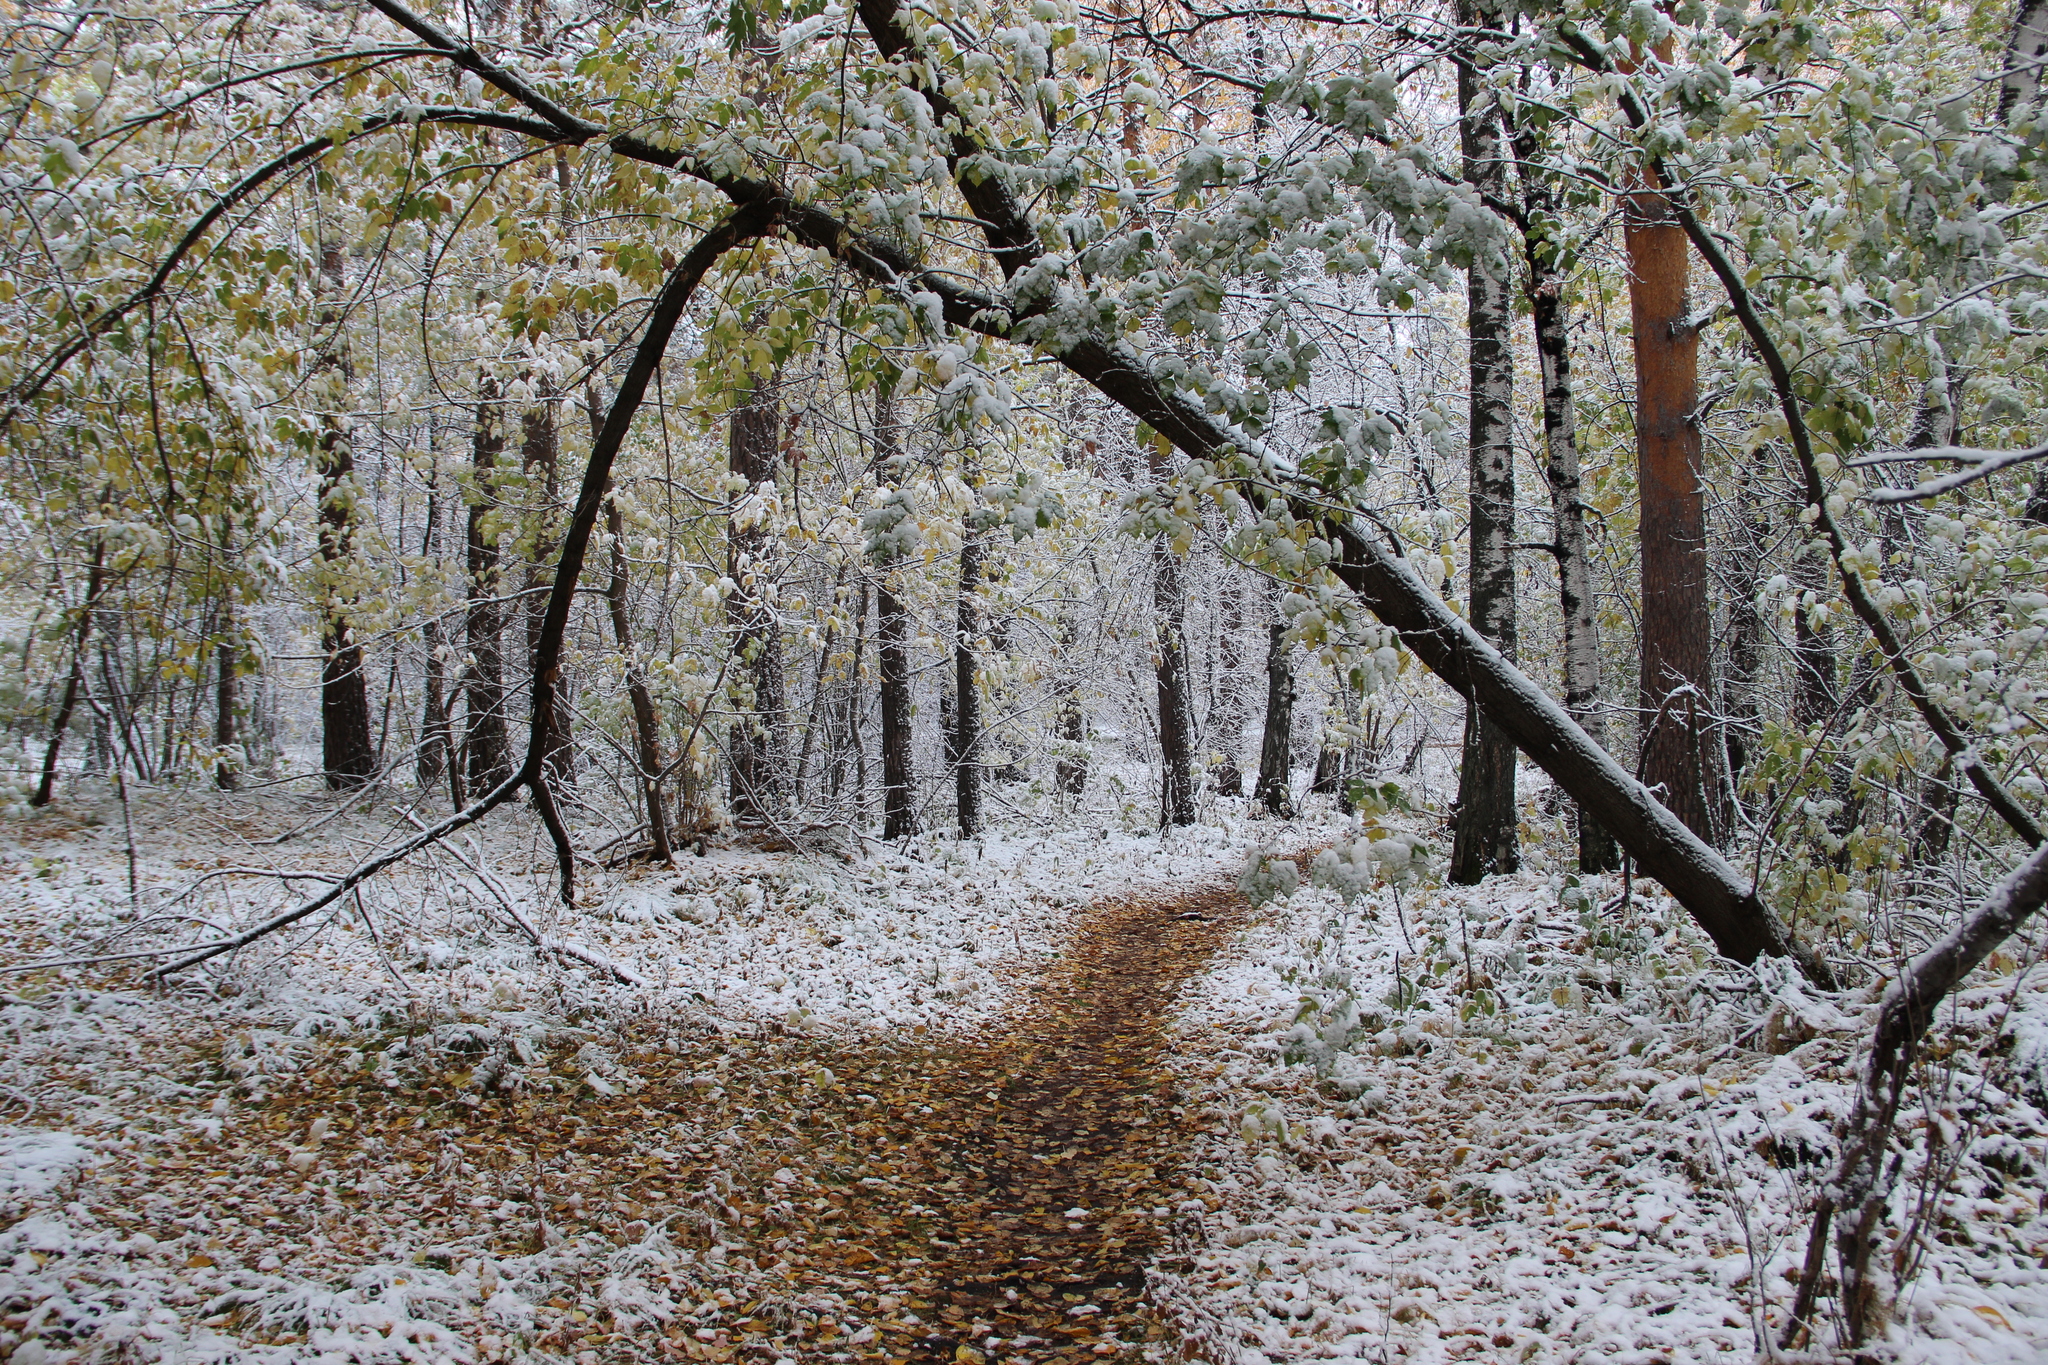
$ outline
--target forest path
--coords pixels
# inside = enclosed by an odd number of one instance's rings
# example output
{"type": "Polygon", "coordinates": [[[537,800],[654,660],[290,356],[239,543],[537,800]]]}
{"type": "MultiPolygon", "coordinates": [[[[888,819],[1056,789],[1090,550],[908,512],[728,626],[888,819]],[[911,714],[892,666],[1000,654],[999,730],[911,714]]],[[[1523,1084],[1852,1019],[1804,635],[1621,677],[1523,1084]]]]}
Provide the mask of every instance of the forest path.
{"type": "Polygon", "coordinates": [[[910,1107],[918,1128],[893,1179],[867,1179],[847,1189],[846,1226],[866,1234],[865,1246],[923,1303],[924,1330],[883,1353],[922,1359],[1063,1360],[1137,1358],[1139,1343],[1161,1332],[1143,1313],[1144,1272],[1185,1192],[1177,1177],[1190,1130],[1170,1068],[1168,1023],[1181,987],[1205,966],[1248,910],[1234,889],[1211,885],[1175,897],[1135,896],[1099,902],[1083,914],[1065,953],[1045,966],[1011,1011],[974,1036],[937,1043],[913,1080],[922,1102],[910,1107]]]}
{"type": "Polygon", "coordinates": [[[733,1033],[653,1016],[617,1023],[597,1078],[587,1049],[552,1057],[549,1085],[479,1090],[469,1070],[479,1059],[448,1056],[445,1071],[400,1088],[343,1059],[310,1068],[230,1129],[229,1140],[190,1172],[168,1163],[145,1178],[195,1205],[214,1197],[197,1176],[233,1172],[263,1204],[266,1226],[221,1229],[208,1256],[251,1261],[289,1236],[307,1273],[336,1274],[380,1257],[397,1231],[429,1267],[501,1262],[509,1281],[565,1257],[651,1255],[668,1269],[672,1307],[656,1312],[613,1300],[598,1273],[556,1270],[526,1331],[471,1325],[480,1362],[515,1359],[531,1348],[589,1365],[665,1361],[1134,1362],[1168,1330],[1145,1310],[1145,1268],[1163,1247],[1187,1188],[1183,1167],[1197,1123],[1177,1090],[1169,1028],[1179,993],[1251,913],[1232,886],[1212,884],[1105,898],[1078,914],[1062,953],[1032,966],[1008,1009],[972,1032],[811,1036],[772,1027],[733,1033]],[[313,1180],[277,1173],[279,1144],[332,1117],[313,1180]]]}

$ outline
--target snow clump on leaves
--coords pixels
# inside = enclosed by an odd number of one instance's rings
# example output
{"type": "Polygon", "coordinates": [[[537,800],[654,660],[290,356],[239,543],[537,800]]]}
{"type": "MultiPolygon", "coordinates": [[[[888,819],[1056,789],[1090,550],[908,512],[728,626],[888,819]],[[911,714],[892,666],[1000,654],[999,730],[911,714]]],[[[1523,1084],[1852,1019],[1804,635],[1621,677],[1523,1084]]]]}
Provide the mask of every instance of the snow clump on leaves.
{"type": "Polygon", "coordinates": [[[1263,848],[1253,850],[1239,874],[1236,883],[1238,890],[1252,906],[1257,907],[1275,900],[1285,900],[1293,894],[1300,882],[1298,869],[1292,861],[1263,848]]]}

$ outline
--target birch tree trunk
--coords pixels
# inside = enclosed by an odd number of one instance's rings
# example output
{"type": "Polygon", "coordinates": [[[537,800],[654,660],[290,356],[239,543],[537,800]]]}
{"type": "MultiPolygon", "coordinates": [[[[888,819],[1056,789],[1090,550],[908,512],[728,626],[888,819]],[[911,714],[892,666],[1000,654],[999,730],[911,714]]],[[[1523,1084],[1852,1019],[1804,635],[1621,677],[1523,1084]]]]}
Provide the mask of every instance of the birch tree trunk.
{"type": "MultiPolygon", "coordinates": [[[[1473,628],[1508,660],[1516,657],[1517,629],[1514,583],[1515,487],[1512,429],[1513,379],[1512,320],[1507,259],[1500,251],[1481,249],[1468,268],[1468,333],[1470,354],[1468,612],[1473,628]]],[[[1455,830],[1448,877],[1466,885],[1518,868],[1515,744],[1476,701],[1468,701],[1463,737],[1455,830]]],[[[1468,62],[1457,69],[1461,151],[1465,178],[1484,196],[1498,201],[1506,198],[1506,153],[1499,107],[1468,62]]],[[[1461,24],[1491,23],[1492,14],[1470,3],[1460,5],[1461,24]]]]}
{"type": "MultiPolygon", "coordinates": [[[[1553,514],[1552,548],[1558,569],[1563,691],[1567,711],[1597,744],[1606,745],[1606,721],[1600,708],[1603,688],[1599,636],[1589,558],[1570,351],[1571,318],[1562,243],[1549,236],[1540,225],[1551,221],[1557,206],[1536,130],[1511,120],[1525,212],[1524,243],[1535,345],[1539,363],[1544,441],[1544,472],[1553,514]]],[[[1577,812],[1579,870],[1586,873],[1611,871],[1619,865],[1619,851],[1612,836],[1580,805],[1577,812]]]]}

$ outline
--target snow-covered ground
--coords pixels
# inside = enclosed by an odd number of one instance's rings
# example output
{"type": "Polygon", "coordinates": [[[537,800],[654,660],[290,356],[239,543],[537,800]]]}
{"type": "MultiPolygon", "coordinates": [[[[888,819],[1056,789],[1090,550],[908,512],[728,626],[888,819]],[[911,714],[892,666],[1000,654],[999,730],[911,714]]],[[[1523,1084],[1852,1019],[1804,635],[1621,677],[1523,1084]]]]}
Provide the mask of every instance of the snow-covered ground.
{"type": "MultiPolygon", "coordinates": [[[[1665,896],[1594,912],[1619,898],[1618,878],[1566,880],[1529,872],[1474,888],[1410,889],[1399,908],[1384,887],[1352,903],[1310,887],[1268,910],[1190,996],[1181,1021],[1187,1083],[1207,1101],[1200,1229],[1157,1273],[1159,1293],[1209,1358],[1231,1364],[1311,1359],[1689,1362],[1754,1358],[1780,1335],[1795,1288],[1812,1196],[1836,1157],[1831,1125],[1853,1095],[1848,1067],[1867,1033],[1866,1008],[1812,999],[1784,972],[1707,968],[1703,937],[1665,896]]],[[[1914,1224],[1892,1345],[1901,1361],[2035,1362],[2048,1357],[2048,1220],[2043,1217],[2048,985],[2036,974],[1986,983],[1958,1000],[1940,1090],[1917,1096],[1916,1147],[1896,1191],[1893,1228],[1914,1224]]]]}
{"type": "MultiPolygon", "coordinates": [[[[995,1018],[1091,898],[1233,876],[1255,843],[1288,851],[1342,840],[1350,825],[1328,814],[1281,827],[1230,808],[1187,832],[1138,836],[1112,811],[966,843],[943,835],[861,850],[854,861],[714,847],[672,869],[583,867],[574,910],[560,904],[540,832],[516,811],[374,882],[363,895],[192,977],[156,987],[122,961],[7,974],[0,996],[0,1358],[15,1362],[577,1361],[734,1357],[720,1324],[743,1314],[814,1327],[850,1316],[840,1290],[787,1283],[749,1219],[773,1203],[780,1162],[759,1135],[763,1110],[799,1104],[815,1073],[769,1072],[791,1039],[973,1029],[995,1018]],[[652,1080],[705,1096],[697,1109],[635,1106],[652,1080]],[[627,1197],[601,1175],[624,1162],[653,1197],[627,1197]]],[[[1813,998],[1782,972],[1714,967],[1690,921],[1662,896],[1556,875],[1536,839],[1529,872],[1459,891],[1410,866],[1398,898],[1361,862],[1333,871],[1358,897],[1309,886],[1264,908],[1184,1000],[1179,1066],[1205,1117],[1174,1248],[1153,1270],[1157,1297],[1191,1349],[1228,1365],[1299,1359],[1679,1362],[1752,1358],[1783,1324],[1813,1188],[1827,1171],[1867,1008],[1813,998]]],[[[1939,1091],[1921,1094],[1894,1226],[1912,1225],[1894,1344],[1905,1361],[2031,1361],[2048,1357],[2048,1229],[2040,1214],[2048,1147],[2048,988],[2026,975],[1978,984],[1946,1019],[1939,1091]]],[[[130,809],[93,798],[0,826],[0,917],[14,965],[197,943],[264,918],[413,826],[388,804],[138,792],[130,809]]]]}
{"type": "MultiPolygon", "coordinates": [[[[505,1170],[464,1142],[460,1119],[489,1097],[612,1098],[638,1087],[637,1069],[682,1067],[718,1097],[734,1040],[778,1033],[967,1030],[992,1017],[1093,896],[1227,875],[1271,825],[1228,813],[1168,836],[1128,834],[1112,811],[1021,834],[866,846],[855,861],[714,846],[674,868],[581,868],[576,909],[559,902],[548,851],[531,818],[514,811],[374,881],[353,898],[188,979],[153,987],[126,961],[10,973],[0,980],[0,1103],[0,1357],[14,1362],[557,1359],[576,1326],[601,1314],[614,1329],[769,1298],[779,1290],[757,1250],[728,1235],[684,1238],[673,1213],[586,1208],[574,1170],[505,1170]],[[373,1136],[365,1106],[310,1117],[302,1099],[356,1085],[411,1100],[412,1128],[373,1136]]],[[[0,828],[0,922],[13,949],[3,965],[142,952],[260,922],[413,827],[395,807],[138,791],[129,810],[89,788],[84,799],[0,828]]],[[[722,1163],[732,1136],[678,1120],[647,1130],[646,1143],[722,1163]]],[[[608,1361],[653,1351],[626,1331],[597,1354],[608,1361]]]]}

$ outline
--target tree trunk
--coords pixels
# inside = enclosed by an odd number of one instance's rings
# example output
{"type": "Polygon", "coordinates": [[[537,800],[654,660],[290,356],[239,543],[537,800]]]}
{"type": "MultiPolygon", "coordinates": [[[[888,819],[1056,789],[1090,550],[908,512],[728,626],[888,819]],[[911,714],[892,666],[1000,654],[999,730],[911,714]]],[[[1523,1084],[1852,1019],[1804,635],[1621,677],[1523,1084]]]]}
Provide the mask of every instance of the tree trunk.
{"type": "Polygon", "coordinates": [[[1643,779],[1700,838],[1719,843],[1729,818],[1722,808],[1721,747],[1707,732],[1711,706],[1710,644],[1711,632],[1700,432],[1696,422],[1698,332],[1689,315],[1689,246],[1684,232],[1646,168],[1643,188],[1624,197],[1624,223],[1636,377],[1642,644],[1638,694],[1645,725],[1640,748],[1643,779]]]}
{"type": "MultiPolygon", "coordinates": [[[[1553,548],[1558,567],[1564,702],[1569,713],[1596,743],[1606,744],[1606,723],[1600,707],[1602,689],[1600,645],[1588,553],[1580,458],[1576,443],[1576,415],[1570,363],[1570,312],[1564,293],[1567,282],[1556,256],[1562,244],[1547,241],[1533,227],[1525,239],[1534,334],[1540,370],[1545,453],[1544,472],[1553,511],[1553,548]]],[[[1579,869],[1587,873],[1611,871],[1619,866],[1619,853],[1611,835],[1582,808],[1577,811],[1579,869]]],[[[1554,207],[1534,161],[1532,136],[1518,134],[1518,154],[1523,164],[1524,197],[1533,221],[1554,207]]]]}
{"type": "Polygon", "coordinates": [[[46,806],[52,799],[62,743],[74,716],[84,685],[87,648],[92,624],[105,584],[105,539],[96,537],[94,553],[88,572],[85,601],[81,608],[75,637],[72,661],[44,757],[38,787],[30,802],[33,807],[46,806]]]}
{"type": "Polygon", "coordinates": [[[877,638],[880,681],[884,810],[884,838],[893,840],[917,834],[918,826],[912,760],[911,676],[909,650],[910,625],[908,613],[892,588],[891,573],[886,570],[876,585],[878,620],[877,638]]]}
{"type": "MultiPolygon", "coordinates": [[[[218,751],[215,772],[217,789],[231,791],[238,789],[241,764],[233,753],[237,745],[238,665],[240,652],[235,639],[239,626],[235,615],[231,586],[224,580],[221,587],[219,637],[216,646],[215,744],[218,751]]],[[[221,548],[223,565],[232,563],[233,551],[232,531],[223,527],[221,548]]]]}
{"type": "MultiPolygon", "coordinates": [[[[522,462],[530,494],[537,486],[540,496],[536,505],[529,503],[529,514],[535,518],[533,550],[523,579],[523,598],[527,657],[529,673],[537,653],[546,615],[544,575],[556,552],[550,523],[558,506],[559,443],[553,395],[543,393],[536,406],[522,415],[522,462]]],[[[533,718],[545,728],[545,764],[548,780],[558,789],[574,787],[574,755],[561,686],[552,690],[549,714],[533,718]]]]}
{"type": "Polygon", "coordinates": [[[638,775],[650,836],[650,857],[666,864],[673,856],[662,790],[664,760],[660,744],[659,717],[636,650],[628,612],[628,568],[623,539],[623,521],[614,497],[607,496],[605,509],[606,525],[610,540],[610,576],[605,597],[615,638],[626,665],[626,679],[635,732],[638,775]]]}
{"type": "Polygon", "coordinates": [[[466,724],[466,786],[478,794],[495,788],[511,774],[507,745],[503,644],[505,609],[500,597],[498,530],[491,519],[497,503],[493,480],[505,447],[500,389],[496,379],[487,375],[480,381],[472,455],[473,484],[466,528],[467,606],[464,631],[470,659],[465,678],[466,724]]]}
{"type": "Polygon", "coordinates": [[[1766,510],[1751,503],[1735,508],[1725,578],[1729,606],[1721,689],[1727,771],[1732,785],[1739,785],[1750,761],[1752,736],[1761,732],[1763,721],[1762,671],[1765,634],[1763,618],[1756,601],[1768,535],[1766,510]]]}
{"type": "MultiPolygon", "coordinates": [[[[352,444],[340,413],[332,410],[323,414],[318,450],[318,555],[322,602],[322,709],[323,767],[329,788],[340,789],[361,785],[375,775],[378,766],[372,736],[362,645],[353,636],[351,616],[355,592],[346,582],[353,558],[355,483],[352,444]]],[[[322,246],[321,270],[328,306],[322,311],[321,327],[336,329],[314,370],[338,401],[345,392],[349,364],[340,334],[339,298],[344,284],[343,254],[338,243],[322,246]]]]}
{"type": "Polygon", "coordinates": [[[1243,777],[1239,757],[1247,711],[1242,675],[1244,663],[1242,645],[1244,584],[1227,563],[1222,567],[1220,617],[1218,633],[1218,674],[1205,734],[1206,746],[1212,757],[1209,771],[1212,784],[1219,794],[1235,797],[1243,795],[1243,777]]]}
{"type": "Polygon", "coordinates": [[[1815,1215],[1799,1292],[1786,1330],[1786,1345],[1794,1344],[1810,1319],[1831,1219],[1842,1214],[1834,1238],[1840,1269],[1840,1306],[1849,1345],[1862,1345],[1878,1322],[1878,1287],[1870,1275],[1870,1260],[1900,1163],[1886,1160],[1891,1134],[1920,1041],[1946,996],[2048,901],[2048,843],[2011,871],[1953,930],[1912,959],[1885,990],[1855,1107],[1841,1125],[1842,1155],[1815,1215]]]}
{"type": "MultiPolygon", "coordinates": [[[[913,753],[910,644],[911,626],[908,612],[897,593],[897,565],[893,562],[881,564],[876,584],[877,626],[885,839],[907,838],[918,832],[913,753]]],[[[900,455],[900,434],[891,404],[886,398],[878,403],[876,419],[877,447],[886,468],[900,455]]]]}
{"type": "Polygon", "coordinates": [[[2008,120],[2015,110],[2032,103],[2039,97],[2044,59],[2048,61],[2048,0],[2018,0],[2010,27],[1997,111],[2002,122],[2008,120]]]}
{"type": "Polygon", "coordinates": [[[1270,621],[1266,669],[1268,688],[1255,797],[1272,816],[1291,817],[1293,813],[1291,783],[1293,711],[1296,695],[1286,624],[1278,620],[1270,621]]]}
{"type": "MultiPolygon", "coordinates": [[[[451,767],[453,746],[446,695],[446,642],[439,613],[429,615],[422,630],[426,656],[423,669],[424,697],[421,730],[422,741],[416,760],[416,774],[421,791],[430,790],[451,767]]],[[[430,481],[421,556],[432,564],[438,561],[441,502],[437,488],[430,481]]]]}
{"type": "MultiPolygon", "coordinates": [[[[1514,457],[1512,443],[1513,360],[1508,268],[1504,254],[1482,248],[1468,268],[1469,403],[1469,618],[1478,634],[1511,660],[1516,652],[1514,457]]],[[[1466,886],[1519,867],[1514,741],[1477,704],[1467,704],[1449,879],[1466,886]]],[[[1461,147],[1465,178],[1484,196],[1501,200],[1507,187],[1503,132],[1498,104],[1481,89],[1478,72],[1461,63],[1458,74],[1461,147]]],[[[1491,23],[1492,15],[1482,7],[1461,3],[1461,23],[1491,23]]]]}
{"type": "Polygon", "coordinates": [[[1060,618],[1059,639],[1063,654],[1061,680],[1055,716],[1055,731],[1059,746],[1054,769],[1055,788],[1062,796],[1079,797],[1085,789],[1090,767],[1087,715],[1081,697],[1077,667],[1070,655],[1077,635],[1071,614],[1060,618]]]}
{"type": "Polygon", "coordinates": [[[960,558],[954,657],[955,704],[949,756],[954,768],[957,816],[962,837],[980,834],[982,827],[982,770],[980,762],[980,732],[982,723],[975,643],[980,631],[976,592],[985,547],[981,538],[970,526],[963,537],[960,558]]]}
{"type": "Polygon", "coordinates": [[[1814,609],[1825,605],[1831,596],[1830,569],[1817,543],[1807,543],[1794,556],[1789,577],[1801,591],[1794,615],[1792,720],[1799,728],[1810,731],[1826,726],[1834,716],[1838,702],[1838,666],[1833,625],[1825,619],[1815,621],[1814,609]]]}
{"type": "MultiPolygon", "coordinates": [[[[774,819],[784,803],[784,686],[780,632],[768,594],[770,583],[770,534],[764,518],[746,526],[733,522],[728,531],[728,576],[738,585],[726,603],[736,663],[751,682],[751,704],[734,716],[728,739],[728,755],[731,768],[730,799],[734,814],[741,819],[774,819]]],[[[777,475],[781,411],[771,382],[755,388],[730,416],[728,445],[730,472],[744,480],[750,493],[773,492],[777,475]]]]}
{"type": "Polygon", "coordinates": [[[1185,636],[1185,597],[1180,563],[1162,536],[1153,544],[1154,594],[1156,629],[1158,717],[1162,767],[1161,827],[1193,824],[1196,818],[1193,761],[1192,708],[1189,696],[1185,636]]]}

